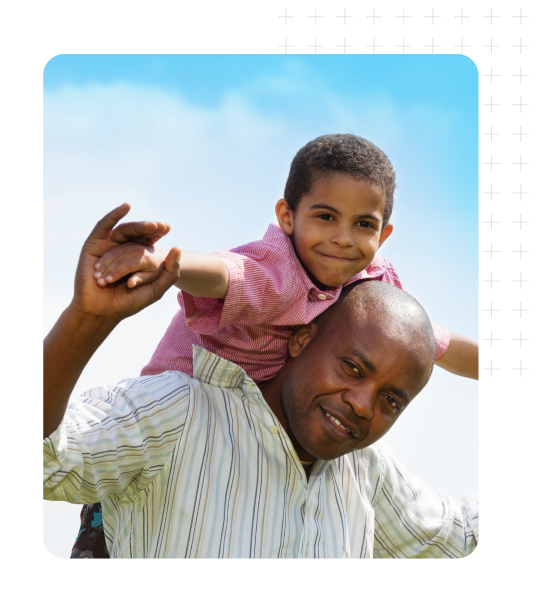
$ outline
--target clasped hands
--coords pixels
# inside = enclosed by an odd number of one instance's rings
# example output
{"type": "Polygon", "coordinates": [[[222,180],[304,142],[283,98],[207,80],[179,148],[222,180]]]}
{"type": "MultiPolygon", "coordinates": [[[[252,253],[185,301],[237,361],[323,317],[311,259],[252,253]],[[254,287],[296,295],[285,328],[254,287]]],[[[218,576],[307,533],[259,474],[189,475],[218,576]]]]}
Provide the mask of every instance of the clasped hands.
{"type": "Polygon", "coordinates": [[[169,232],[170,226],[161,222],[142,222],[118,223],[130,210],[129,204],[125,203],[112,211],[99,221],[84,244],[80,256],[75,279],[74,295],[71,304],[72,309],[86,317],[107,321],[113,326],[125,318],[138,312],[160,299],[163,295],[178,279],[180,272],[180,248],[174,247],[169,252],[153,248],[154,243],[169,232]],[[122,278],[134,271],[128,266],[136,266],[139,272],[127,279],[122,278]],[[142,263],[144,253],[151,258],[151,262],[142,263]],[[124,260],[130,258],[129,262],[124,260]]]}

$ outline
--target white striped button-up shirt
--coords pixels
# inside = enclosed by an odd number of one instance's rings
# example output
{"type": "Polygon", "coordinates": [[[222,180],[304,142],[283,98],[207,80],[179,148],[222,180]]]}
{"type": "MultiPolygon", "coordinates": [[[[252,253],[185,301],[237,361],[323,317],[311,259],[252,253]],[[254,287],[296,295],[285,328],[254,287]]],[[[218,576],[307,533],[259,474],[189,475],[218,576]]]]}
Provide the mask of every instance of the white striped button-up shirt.
{"type": "Polygon", "coordinates": [[[111,558],[220,557],[316,558],[321,557],[464,557],[475,548],[478,536],[478,502],[469,496],[461,508],[451,497],[435,495],[422,481],[408,473],[382,442],[331,461],[316,460],[308,480],[290,440],[255,384],[241,368],[201,348],[194,347],[194,378],[175,371],[123,381],[116,386],[91,389],[82,399],[71,399],[62,424],[44,442],[44,498],[79,503],[102,502],[106,542],[111,558]]]}

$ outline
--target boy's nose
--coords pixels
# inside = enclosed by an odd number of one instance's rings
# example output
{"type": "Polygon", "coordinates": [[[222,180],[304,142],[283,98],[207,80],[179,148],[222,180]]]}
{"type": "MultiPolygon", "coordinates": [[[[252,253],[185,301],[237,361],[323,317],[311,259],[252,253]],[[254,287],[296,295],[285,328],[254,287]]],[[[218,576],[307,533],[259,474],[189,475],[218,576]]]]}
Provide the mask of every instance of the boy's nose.
{"type": "Polygon", "coordinates": [[[344,228],[339,228],[333,235],[331,241],[341,247],[351,247],[354,243],[352,233],[350,229],[344,228]]]}

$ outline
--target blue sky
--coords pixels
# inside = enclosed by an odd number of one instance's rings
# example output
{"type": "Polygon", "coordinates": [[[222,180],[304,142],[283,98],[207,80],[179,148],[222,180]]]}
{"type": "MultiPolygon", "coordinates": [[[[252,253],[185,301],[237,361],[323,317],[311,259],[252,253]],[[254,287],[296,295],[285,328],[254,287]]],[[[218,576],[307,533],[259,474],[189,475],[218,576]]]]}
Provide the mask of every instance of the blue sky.
{"type": "MultiPolygon", "coordinates": [[[[425,307],[432,319],[453,331],[477,338],[477,289],[478,77],[475,65],[463,55],[152,55],[61,55],[50,60],[44,71],[44,122],[45,328],[47,332],[72,295],[72,281],[80,246],[97,219],[124,201],[132,203],[131,219],[161,219],[172,224],[168,244],[208,252],[260,238],[274,217],[273,207],[282,194],[291,159],[302,145],[319,135],[332,132],[351,132],[369,139],[387,153],[397,171],[393,235],[380,250],[396,267],[405,285],[425,307]]],[[[476,384],[436,370],[430,383],[387,438],[396,455],[435,489],[458,496],[476,490],[476,440],[449,445],[462,412],[466,431],[476,430],[476,384]],[[463,462],[463,474],[455,469],[463,462]]],[[[148,359],[176,309],[175,295],[170,291],[160,303],[121,325],[93,358],[77,385],[76,394],[97,383],[136,375],[148,359]]]]}

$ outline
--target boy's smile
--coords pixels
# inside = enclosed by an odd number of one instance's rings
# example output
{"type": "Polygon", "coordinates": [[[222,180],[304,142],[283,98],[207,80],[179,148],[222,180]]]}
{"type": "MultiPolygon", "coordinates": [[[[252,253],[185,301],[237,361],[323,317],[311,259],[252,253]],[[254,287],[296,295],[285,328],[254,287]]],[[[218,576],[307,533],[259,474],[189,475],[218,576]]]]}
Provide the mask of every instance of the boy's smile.
{"type": "Polygon", "coordinates": [[[341,285],[370,265],[378,249],[393,231],[390,223],[382,229],[384,197],[380,188],[366,180],[359,181],[349,175],[333,173],[316,178],[310,191],[302,197],[296,211],[292,212],[283,198],[276,206],[279,223],[283,231],[290,236],[299,259],[315,285],[334,287],[341,285]]]}

